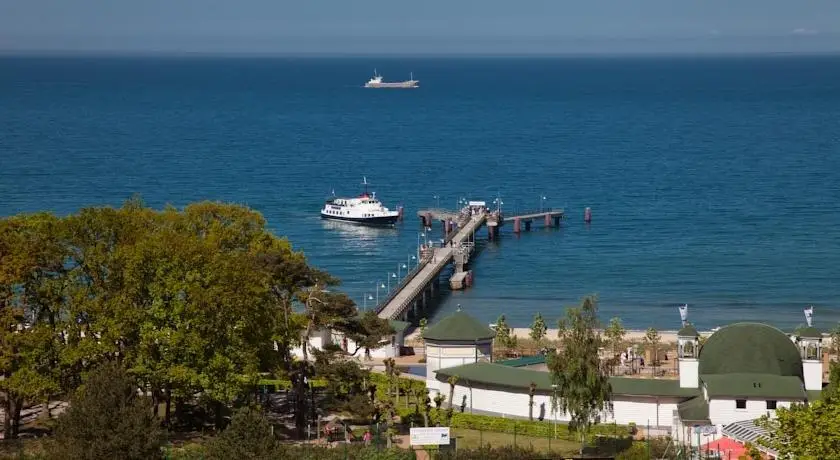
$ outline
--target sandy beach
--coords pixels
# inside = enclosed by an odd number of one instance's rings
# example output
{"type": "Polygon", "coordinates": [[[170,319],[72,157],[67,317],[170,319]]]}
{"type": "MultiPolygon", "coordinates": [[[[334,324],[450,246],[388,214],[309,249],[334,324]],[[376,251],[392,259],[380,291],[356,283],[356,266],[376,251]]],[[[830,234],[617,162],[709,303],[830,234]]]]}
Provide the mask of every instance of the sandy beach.
{"type": "MultiPolygon", "coordinates": [[[[646,333],[646,330],[627,330],[624,339],[631,342],[643,341],[646,333]]],[[[658,331],[661,338],[660,343],[677,343],[677,330],[670,330],[668,331],[658,331]]],[[[519,339],[529,339],[530,332],[530,328],[513,328],[512,333],[519,339]]],[[[559,329],[547,329],[546,338],[550,340],[556,340],[559,329]]],[[[406,340],[415,340],[419,339],[419,329],[417,329],[406,337],[406,340]]],[[[706,336],[710,335],[712,331],[700,331],[701,335],[706,336]]]]}

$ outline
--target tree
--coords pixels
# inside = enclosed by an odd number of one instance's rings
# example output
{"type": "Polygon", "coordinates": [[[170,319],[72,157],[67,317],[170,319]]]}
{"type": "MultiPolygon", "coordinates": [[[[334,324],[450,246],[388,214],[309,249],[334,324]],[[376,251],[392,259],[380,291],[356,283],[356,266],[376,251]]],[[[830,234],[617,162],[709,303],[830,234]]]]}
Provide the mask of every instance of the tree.
{"type": "Polygon", "coordinates": [[[656,329],[652,327],[647,329],[645,336],[645,342],[648,347],[653,353],[653,360],[651,364],[654,370],[654,375],[656,375],[656,369],[658,365],[658,345],[661,339],[661,337],[656,329]]]}
{"type": "Polygon", "coordinates": [[[456,375],[448,377],[448,383],[450,388],[448,401],[449,399],[448,419],[450,423],[452,418],[453,413],[454,403],[454,394],[455,388],[460,378],[456,375]]]}
{"type": "Polygon", "coordinates": [[[501,315],[497,320],[495,327],[496,334],[495,339],[498,343],[498,344],[507,349],[515,348],[516,344],[516,336],[512,332],[506,321],[505,315],[501,315]]]}
{"type": "Polygon", "coordinates": [[[780,408],[776,410],[774,419],[764,415],[757,423],[770,432],[770,437],[760,439],[759,443],[778,452],[780,458],[793,458],[805,460],[813,460],[829,458],[835,458],[840,446],[840,401],[833,398],[823,401],[816,401],[807,405],[799,404],[794,404],[789,408],[780,408]]]}
{"type": "Polygon", "coordinates": [[[595,297],[590,296],[583,299],[581,306],[567,309],[565,319],[559,322],[562,333],[560,337],[561,350],[549,354],[547,362],[553,383],[557,385],[556,394],[552,396],[552,409],[570,413],[570,429],[576,430],[580,435],[582,453],[590,425],[596,422],[601,412],[612,411],[612,390],[609,381],[608,370],[599,357],[599,349],[603,341],[598,334],[597,301],[595,297]]]}
{"type": "Polygon", "coordinates": [[[621,350],[624,340],[626,334],[626,330],[623,325],[620,318],[613,316],[604,332],[607,342],[613,353],[613,361],[612,359],[613,366],[612,373],[615,374],[615,368],[616,358],[621,354],[621,350]]]}
{"type": "Polygon", "coordinates": [[[834,360],[840,361],[840,324],[837,324],[830,332],[830,342],[831,344],[829,350],[830,354],[833,355],[834,360]]]}
{"type": "Polygon", "coordinates": [[[211,460],[227,460],[235,458],[255,460],[268,460],[279,458],[279,444],[273,436],[270,423],[258,409],[246,408],[237,412],[233,417],[229,426],[219,435],[207,443],[206,459],[211,460]]]}
{"type": "Polygon", "coordinates": [[[58,336],[65,312],[62,307],[63,297],[63,281],[66,271],[63,263],[68,254],[61,241],[63,230],[60,220],[49,214],[37,214],[0,219],[0,328],[3,332],[0,336],[0,395],[4,414],[3,427],[7,439],[17,438],[22,406],[28,400],[49,400],[50,395],[59,391],[63,368],[60,364],[60,356],[63,346],[58,336]]]}
{"type": "Polygon", "coordinates": [[[532,382],[529,385],[529,420],[533,421],[534,396],[535,396],[537,385],[536,387],[536,383],[532,382]]]}
{"type": "Polygon", "coordinates": [[[541,313],[537,313],[535,317],[529,334],[531,339],[535,342],[538,347],[542,345],[541,344],[546,335],[547,327],[541,313]]]}
{"type": "Polygon", "coordinates": [[[347,339],[352,340],[356,347],[352,352],[348,351],[351,356],[355,356],[358,351],[364,349],[366,359],[371,359],[370,354],[370,350],[379,348],[389,343],[388,337],[395,332],[393,328],[388,321],[379,318],[377,314],[369,309],[360,315],[349,318],[349,319],[336,321],[333,326],[336,331],[342,332],[347,339]]]}
{"type": "Polygon", "coordinates": [[[428,326],[428,321],[426,317],[422,317],[419,322],[420,336],[421,341],[428,326]]]}
{"type": "Polygon", "coordinates": [[[163,440],[158,421],[152,414],[150,400],[138,395],[138,387],[132,378],[116,363],[106,363],[91,372],[88,379],[72,398],[68,409],[58,417],[54,443],[50,448],[51,458],[62,459],[68,458],[97,460],[117,458],[126,459],[149,459],[162,457],[161,447],[163,440]]]}

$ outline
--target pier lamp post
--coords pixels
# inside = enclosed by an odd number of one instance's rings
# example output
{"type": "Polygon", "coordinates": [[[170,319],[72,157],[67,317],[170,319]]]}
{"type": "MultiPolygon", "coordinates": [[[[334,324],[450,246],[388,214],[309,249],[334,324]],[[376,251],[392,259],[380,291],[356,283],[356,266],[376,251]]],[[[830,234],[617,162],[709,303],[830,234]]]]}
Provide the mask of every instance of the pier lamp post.
{"type": "Polygon", "coordinates": [[[499,214],[501,214],[501,208],[504,203],[503,202],[498,196],[493,202],[496,206],[496,209],[499,214]]]}
{"type": "Polygon", "coordinates": [[[368,293],[365,293],[364,296],[364,309],[366,312],[367,308],[367,301],[370,300],[374,300],[374,297],[368,293]]]}
{"type": "Polygon", "coordinates": [[[436,201],[436,209],[439,209],[440,207],[440,197],[438,195],[434,195],[433,197],[436,201]]]}
{"type": "MultiPolygon", "coordinates": [[[[416,261],[417,259],[418,258],[414,255],[411,255],[407,256],[407,265],[406,265],[409,271],[411,268],[411,262],[412,260],[416,261]]],[[[419,244],[418,245],[419,247],[419,244]]]]}
{"type": "Polygon", "coordinates": [[[401,280],[402,278],[402,277],[401,273],[402,269],[407,269],[408,268],[406,264],[398,264],[398,280],[401,280]]]}
{"type": "Polygon", "coordinates": [[[544,201],[546,200],[546,196],[542,195],[540,199],[540,212],[543,212],[544,206],[544,201]]]}
{"type": "Polygon", "coordinates": [[[387,275],[386,274],[387,279],[387,283],[388,283],[387,287],[387,291],[389,294],[391,290],[390,285],[390,279],[392,278],[396,279],[397,278],[397,274],[392,272],[387,275]]]}
{"type": "Polygon", "coordinates": [[[386,285],[380,281],[377,281],[376,294],[376,304],[378,307],[379,303],[379,291],[380,287],[384,289],[385,287],[386,289],[386,285]]]}

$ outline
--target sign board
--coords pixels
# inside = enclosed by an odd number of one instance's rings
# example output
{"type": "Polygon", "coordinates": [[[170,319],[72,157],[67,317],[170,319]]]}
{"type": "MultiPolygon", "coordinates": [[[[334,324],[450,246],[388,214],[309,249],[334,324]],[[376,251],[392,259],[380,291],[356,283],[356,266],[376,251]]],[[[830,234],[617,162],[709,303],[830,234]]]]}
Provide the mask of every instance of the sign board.
{"type": "Polygon", "coordinates": [[[486,206],[486,202],[484,201],[469,201],[468,204],[471,207],[484,207],[486,206]]]}
{"type": "Polygon", "coordinates": [[[415,428],[410,428],[410,445],[446,445],[450,444],[450,427],[419,427],[415,428]]]}
{"type": "Polygon", "coordinates": [[[694,434],[702,434],[706,436],[713,435],[717,433],[717,425],[694,425],[694,434]]]}

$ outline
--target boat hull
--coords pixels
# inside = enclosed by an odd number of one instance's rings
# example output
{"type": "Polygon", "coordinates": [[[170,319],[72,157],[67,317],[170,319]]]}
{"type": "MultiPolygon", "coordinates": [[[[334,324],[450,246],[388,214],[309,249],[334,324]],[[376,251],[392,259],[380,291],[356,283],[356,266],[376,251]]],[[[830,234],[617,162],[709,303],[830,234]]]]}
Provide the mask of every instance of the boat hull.
{"type": "Polygon", "coordinates": [[[365,84],[365,88],[393,88],[402,89],[419,88],[419,81],[405,81],[407,82],[375,83],[369,83],[365,84]]]}
{"type": "Polygon", "coordinates": [[[383,227],[394,226],[399,219],[399,215],[370,217],[362,218],[357,218],[346,216],[337,216],[321,213],[322,219],[332,220],[357,224],[361,225],[383,227]]]}

